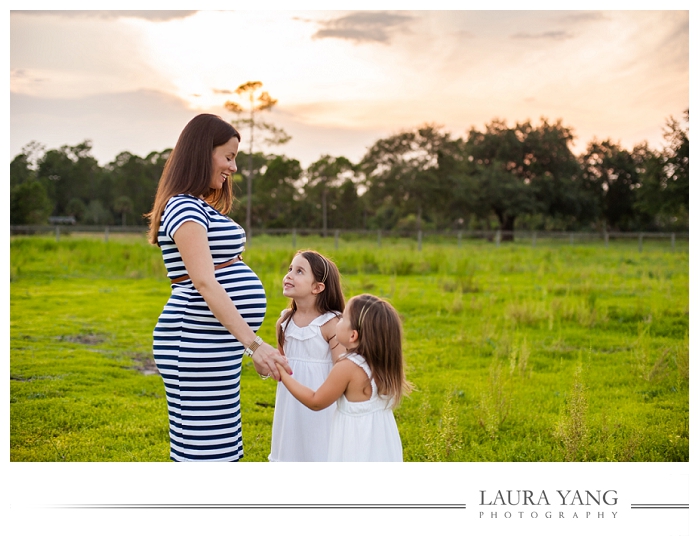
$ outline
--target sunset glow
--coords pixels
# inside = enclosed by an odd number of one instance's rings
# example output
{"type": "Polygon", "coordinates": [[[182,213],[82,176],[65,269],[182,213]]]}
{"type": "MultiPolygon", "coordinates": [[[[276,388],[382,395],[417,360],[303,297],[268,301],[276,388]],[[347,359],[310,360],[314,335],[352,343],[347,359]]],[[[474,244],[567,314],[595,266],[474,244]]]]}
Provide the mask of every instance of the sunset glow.
{"type": "Polygon", "coordinates": [[[305,165],[326,153],[358,160],[371,143],[398,130],[432,122],[459,136],[498,117],[511,123],[542,118],[560,119],[574,130],[578,153],[592,138],[609,138],[630,147],[645,140],[657,147],[662,140],[662,128],[668,116],[680,117],[689,104],[688,11],[436,11],[308,12],[271,10],[232,12],[114,12],[11,12],[11,158],[33,139],[51,147],[92,139],[95,156],[108,162],[122,149],[142,154],[172,146],[180,127],[197,112],[208,111],[229,117],[222,104],[237,97],[231,91],[246,81],[259,80],[278,102],[268,118],[293,136],[289,144],[272,152],[299,158],[305,165]]]}

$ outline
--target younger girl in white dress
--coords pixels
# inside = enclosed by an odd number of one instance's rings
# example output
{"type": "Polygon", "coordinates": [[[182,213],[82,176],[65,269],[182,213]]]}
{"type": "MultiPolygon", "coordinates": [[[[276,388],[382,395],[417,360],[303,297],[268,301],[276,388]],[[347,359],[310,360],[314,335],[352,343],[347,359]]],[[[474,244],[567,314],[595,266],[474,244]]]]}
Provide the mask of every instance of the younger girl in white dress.
{"type": "MultiPolygon", "coordinates": [[[[295,378],[314,389],[322,385],[335,362],[345,350],[336,339],[335,330],[344,305],[339,272],[335,264],[315,251],[300,251],[295,255],[283,280],[283,294],[291,298],[290,307],[283,311],[277,325],[278,349],[285,355],[295,378]]],[[[334,409],[334,405],[321,412],[314,412],[299,403],[280,382],[277,387],[271,446],[270,461],[327,461],[330,429],[334,409]]]]}
{"type": "Polygon", "coordinates": [[[398,404],[402,396],[412,390],[405,378],[402,351],[402,330],[399,315],[389,303],[372,295],[362,294],[350,299],[336,328],[338,341],[348,350],[333,367],[326,381],[316,390],[296,380],[279,366],[281,380],[290,393],[310,409],[322,411],[337,402],[331,429],[328,461],[402,461],[402,445],[392,409],[398,404]]]}

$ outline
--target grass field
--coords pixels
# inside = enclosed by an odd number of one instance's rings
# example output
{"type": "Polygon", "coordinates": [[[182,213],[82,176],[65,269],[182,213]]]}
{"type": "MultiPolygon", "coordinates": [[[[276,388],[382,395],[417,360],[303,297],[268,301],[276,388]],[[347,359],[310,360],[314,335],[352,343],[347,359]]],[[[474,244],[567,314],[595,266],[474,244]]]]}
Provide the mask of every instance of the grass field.
{"type": "MultiPolygon", "coordinates": [[[[390,300],[404,319],[407,376],[417,389],[395,410],[407,461],[689,461],[689,266],[686,240],[672,252],[668,242],[645,242],[641,253],[634,241],[571,245],[541,241],[504,244],[465,241],[460,244],[424,240],[421,252],[408,240],[343,240],[336,250],[333,238],[298,237],[298,248],[313,248],[333,258],[342,272],[346,297],[366,291],[390,300]]],[[[16,237],[11,240],[10,331],[11,357],[11,461],[167,461],[169,452],[167,414],[162,379],[152,371],[151,332],[170,291],[158,249],[147,244],[144,237],[112,234],[108,243],[98,236],[16,237]]],[[[244,360],[242,403],[245,461],[265,461],[269,451],[275,388],[274,381],[260,381],[249,361],[244,360]]],[[[268,293],[268,317],[259,334],[271,342],[275,318],[288,303],[281,293],[281,279],[294,252],[290,237],[258,236],[244,256],[261,278],[268,293]]]]}

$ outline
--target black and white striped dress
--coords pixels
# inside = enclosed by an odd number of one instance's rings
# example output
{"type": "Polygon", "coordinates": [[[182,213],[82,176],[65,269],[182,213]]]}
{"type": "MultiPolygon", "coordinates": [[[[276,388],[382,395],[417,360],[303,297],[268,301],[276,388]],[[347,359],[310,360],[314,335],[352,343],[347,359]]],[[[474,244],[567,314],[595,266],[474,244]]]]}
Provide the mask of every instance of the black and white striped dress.
{"type": "MultiPolygon", "coordinates": [[[[240,382],[243,347],[213,315],[191,280],[172,285],[172,293],[161,314],[154,330],[153,354],[165,386],[170,426],[170,458],[176,461],[236,461],[243,457],[240,405],[240,382]]],[[[193,221],[205,227],[214,264],[220,264],[242,254],[246,240],[243,228],[199,198],[181,194],[169,199],[161,219],[158,241],[169,278],[174,279],[187,273],[172,235],[186,222],[193,221]]],[[[239,261],[214,273],[252,330],[257,332],[266,314],[266,296],[259,278],[244,262],[239,261]]]]}

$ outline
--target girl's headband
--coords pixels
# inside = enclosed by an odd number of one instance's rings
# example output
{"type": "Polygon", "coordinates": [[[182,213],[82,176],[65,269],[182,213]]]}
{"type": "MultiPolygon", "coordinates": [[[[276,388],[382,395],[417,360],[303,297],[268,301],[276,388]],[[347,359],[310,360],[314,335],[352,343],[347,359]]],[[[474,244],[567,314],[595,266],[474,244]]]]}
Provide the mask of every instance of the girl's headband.
{"type": "Polygon", "coordinates": [[[321,283],[325,283],[326,280],[328,276],[329,271],[329,267],[327,261],[323,256],[319,254],[319,255],[322,260],[324,267],[324,274],[321,283]]]}
{"type": "Polygon", "coordinates": [[[362,322],[368,310],[374,303],[378,302],[378,300],[374,300],[369,303],[364,305],[359,315],[357,327],[357,331],[361,329],[362,322]]]}

